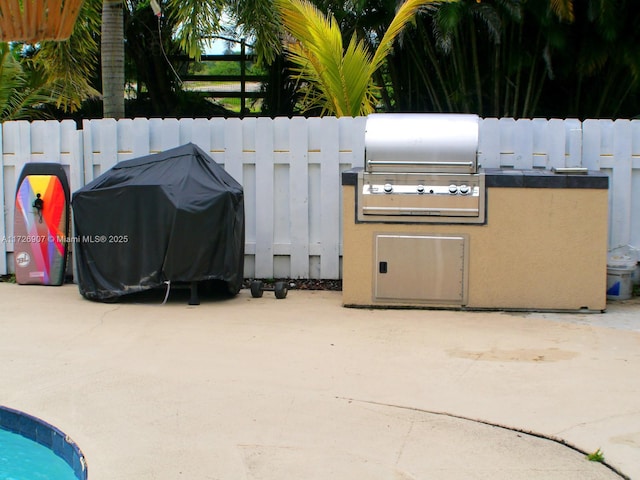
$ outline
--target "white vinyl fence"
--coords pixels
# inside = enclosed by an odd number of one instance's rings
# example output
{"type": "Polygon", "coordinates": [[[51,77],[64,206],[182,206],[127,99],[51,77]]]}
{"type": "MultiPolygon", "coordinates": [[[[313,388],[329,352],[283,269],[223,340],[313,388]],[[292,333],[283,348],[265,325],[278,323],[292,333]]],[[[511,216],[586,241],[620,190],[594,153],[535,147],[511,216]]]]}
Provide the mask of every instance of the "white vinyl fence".
{"type": "MultiPolygon", "coordinates": [[[[16,182],[22,168],[26,162],[57,162],[65,166],[72,193],[120,161],[162,151],[191,141],[207,152],[244,186],[245,196],[246,240],[245,278],[294,278],[337,279],[341,277],[341,172],[354,166],[363,166],[365,118],[294,118],[200,119],[165,119],[85,120],[80,131],[72,121],[20,121],[1,124],[0,148],[2,152],[0,174],[0,197],[4,206],[4,215],[0,222],[0,275],[13,271],[13,213],[16,182]]],[[[640,121],[519,119],[482,119],[480,129],[479,164],[486,168],[500,167],[521,169],[583,166],[608,173],[610,179],[609,247],[630,245],[640,248],[640,190],[640,121]]]]}

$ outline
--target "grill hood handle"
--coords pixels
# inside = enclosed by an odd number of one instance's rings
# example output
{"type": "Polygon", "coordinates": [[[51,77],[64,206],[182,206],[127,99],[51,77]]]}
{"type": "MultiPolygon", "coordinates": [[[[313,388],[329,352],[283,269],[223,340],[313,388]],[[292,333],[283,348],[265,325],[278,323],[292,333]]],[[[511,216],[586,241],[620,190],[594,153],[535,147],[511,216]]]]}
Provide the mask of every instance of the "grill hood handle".
{"type": "Polygon", "coordinates": [[[474,168],[475,165],[474,162],[459,162],[437,161],[397,161],[375,160],[370,160],[366,162],[370,165],[383,166],[401,166],[405,165],[410,166],[438,166],[447,167],[454,166],[474,168]]]}

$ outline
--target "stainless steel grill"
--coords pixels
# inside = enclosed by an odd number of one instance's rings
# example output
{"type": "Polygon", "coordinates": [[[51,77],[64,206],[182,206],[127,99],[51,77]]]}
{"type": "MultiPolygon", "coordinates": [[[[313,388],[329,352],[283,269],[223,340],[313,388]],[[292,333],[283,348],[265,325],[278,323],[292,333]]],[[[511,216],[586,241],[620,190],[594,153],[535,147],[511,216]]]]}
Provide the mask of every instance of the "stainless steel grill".
{"type": "Polygon", "coordinates": [[[479,117],[475,115],[449,114],[373,114],[367,118],[365,138],[365,170],[358,175],[357,218],[358,222],[458,223],[483,223],[485,219],[485,190],[484,173],[478,172],[477,154],[479,117]]]}

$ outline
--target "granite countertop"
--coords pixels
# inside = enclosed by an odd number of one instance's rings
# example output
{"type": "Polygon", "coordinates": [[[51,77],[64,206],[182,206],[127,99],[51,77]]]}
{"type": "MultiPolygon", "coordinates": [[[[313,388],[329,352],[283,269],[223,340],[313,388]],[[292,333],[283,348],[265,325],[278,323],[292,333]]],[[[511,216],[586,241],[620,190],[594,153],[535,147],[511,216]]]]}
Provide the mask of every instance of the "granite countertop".
{"type": "Polygon", "coordinates": [[[549,170],[537,169],[520,170],[512,169],[497,169],[484,169],[485,175],[485,184],[487,188],[492,187],[531,188],[574,188],[597,189],[608,189],[609,179],[606,174],[598,171],[589,171],[585,173],[557,173],[549,170]]]}
{"type": "MultiPolygon", "coordinates": [[[[609,189],[609,177],[605,173],[598,171],[589,171],[585,173],[557,173],[549,170],[537,169],[520,170],[507,168],[490,168],[479,170],[485,173],[485,187],[490,188],[560,188],[583,189],[609,189]]],[[[362,167],[358,167],[342,172],[342,185],[357,185],[357,174],[364,169],[362,167]]]]}

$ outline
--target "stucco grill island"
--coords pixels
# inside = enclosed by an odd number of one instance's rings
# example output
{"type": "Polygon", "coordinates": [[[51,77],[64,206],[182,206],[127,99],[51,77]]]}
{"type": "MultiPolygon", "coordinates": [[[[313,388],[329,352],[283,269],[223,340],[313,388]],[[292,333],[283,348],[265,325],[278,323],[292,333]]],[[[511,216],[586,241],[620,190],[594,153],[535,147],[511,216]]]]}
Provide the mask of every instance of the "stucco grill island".
{"type": "Polygon", "coordinates": [[[478,150],[481,119],[477,116],[465,114],[373,114],[367,118],[365,136],[365,167],[343,172],[343,305],[357,307],[372,307],[590,311],[603,311],[606,307],[606,277],[608,177],[603,173],[571,168],[551,170],[482,169],[478,150]]]}

